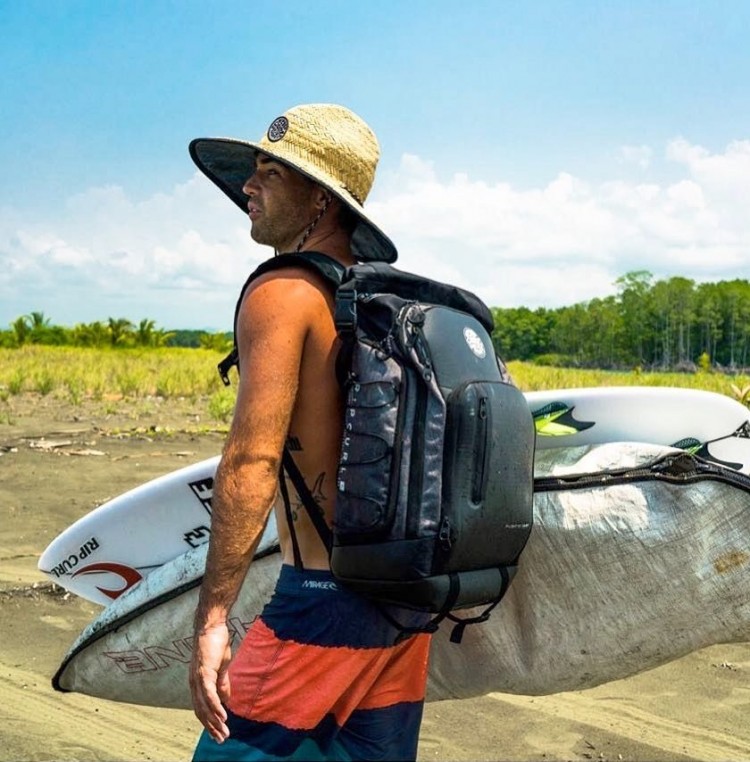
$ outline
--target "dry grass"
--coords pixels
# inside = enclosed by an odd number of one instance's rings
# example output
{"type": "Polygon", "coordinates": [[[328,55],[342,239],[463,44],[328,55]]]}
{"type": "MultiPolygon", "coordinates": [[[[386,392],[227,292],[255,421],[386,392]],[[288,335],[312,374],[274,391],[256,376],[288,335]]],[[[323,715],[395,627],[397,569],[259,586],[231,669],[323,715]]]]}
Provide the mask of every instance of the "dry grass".
{"type": "MultiPolygon", "coordinates": [[[[194,400],[205,400],[210,418],[226,422],[232,414],[236,385],[225,389],[217,375],[216,366],[223,353],[205,349],[161,348],[153,349],[104,349],[40,346],[26,346],[20,349],[0,349],[0,401],[6,401],[15,395],[30,392],[58,397],[78,405],[84,400],[109,400],[183,397],[194,400]]],[[[516,382],[525,391],[562,388],[634,385],[685,387],[713,391],[747,402],[750,395],[750,377],[703,372],[691,374],[677,373],[617,372],[543,367],[521,362],[511,362],[509,367],[516,382]]]]}

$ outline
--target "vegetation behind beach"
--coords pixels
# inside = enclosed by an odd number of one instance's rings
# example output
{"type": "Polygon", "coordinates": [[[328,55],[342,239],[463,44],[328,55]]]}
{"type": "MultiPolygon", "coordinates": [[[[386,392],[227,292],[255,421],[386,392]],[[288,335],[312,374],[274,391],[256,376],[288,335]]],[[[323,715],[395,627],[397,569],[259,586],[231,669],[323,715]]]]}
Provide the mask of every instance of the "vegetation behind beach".
{"type": "MultiPolygon", "coordinates": [[[[151,398],[187,398],[204,408],[212,420],[227,422],[231,416],[236,392],[236,375],[232,386],[225,387],[218,375],[217,364],[225,355],[224,351],[165,347],[112,349],[89,347],[27,345],[17,349],[0,348],[0,403],[9,406],[16,395],[30,393],[60,397],[76,406],[87,400],[98,400],[111,405],[123,400],[147,400],[151,398]]],[[[688,373],[634,370],[616,371],[598,369],[554,367],[521,361],[511,361],[508,366],[517,384],[525,391],[579,387],[638,385],[682,387],[714,391],[747,402],[750,397],[750,375],[718,372],[708,369],[688,373]]]]}

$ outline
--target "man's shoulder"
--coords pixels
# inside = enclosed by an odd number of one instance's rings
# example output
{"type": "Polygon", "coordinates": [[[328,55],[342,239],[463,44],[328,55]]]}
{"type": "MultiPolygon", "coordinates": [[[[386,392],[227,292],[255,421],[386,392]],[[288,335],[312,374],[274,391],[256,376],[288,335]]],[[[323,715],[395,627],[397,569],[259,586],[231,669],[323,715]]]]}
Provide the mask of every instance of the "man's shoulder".
{"type": "Polygon", "coordinates": [[[306,300],[316,300],[322,296],[332,293],[332,288],[328,281],[321,273],[301,265],[289,262],[287,265],[264,272],[248,283],[243,296],[246,300],[249,295],[260,291],[283,301],[306,300]]]}
{"type": "Polygon", "coordinates": [[[290,262],[285,266],[274,268],[262,273],[248,283],[242,295],[237,317],[237,326],[242,334],[247,330],[252,335],[263,333],[275,324],[278,329],[284,326],[285,332],[292,331],[296,325],[300,331],[306,331],[331,315],[334,290],[322,275],[304,266],[290,262]]]}
{"type": "Polygon", "coordinates": [[[325,291],[325,287],[316,276],[301,268],[292,267],[263,274],[249,284],[243,292],[241,310],[252,309],[254,303],[268,308],[269,303],[293,304],[297,310],[303,303],[314,302],[320,299],[325,291]]]}

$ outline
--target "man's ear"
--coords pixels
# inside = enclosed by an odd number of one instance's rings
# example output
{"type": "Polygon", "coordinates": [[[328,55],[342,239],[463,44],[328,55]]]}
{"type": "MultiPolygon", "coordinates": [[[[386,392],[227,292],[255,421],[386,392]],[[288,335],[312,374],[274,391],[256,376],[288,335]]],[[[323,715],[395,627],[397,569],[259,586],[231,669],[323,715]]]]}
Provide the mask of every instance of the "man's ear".
{"type": "Polygon", "coordinates": [[[321,186],[317,186],[314,198],[316,208],[320,210],[324,209],[332,202],[333,198],[332,194],[326,189],[321,186]]]}

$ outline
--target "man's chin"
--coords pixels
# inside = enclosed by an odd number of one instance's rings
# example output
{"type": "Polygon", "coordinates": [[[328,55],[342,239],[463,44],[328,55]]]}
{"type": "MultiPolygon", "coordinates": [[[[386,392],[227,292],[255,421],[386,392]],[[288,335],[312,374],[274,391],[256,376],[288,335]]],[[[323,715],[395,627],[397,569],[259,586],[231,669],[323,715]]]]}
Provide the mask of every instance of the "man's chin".
{"type": "Polygon", "coordinates": [[[267,238],[262,229],[263,228],[259,229],[256,223],[252,223],[251,226],[250,234],[253,241],[261,245],[271,245],[267,238]]]}

